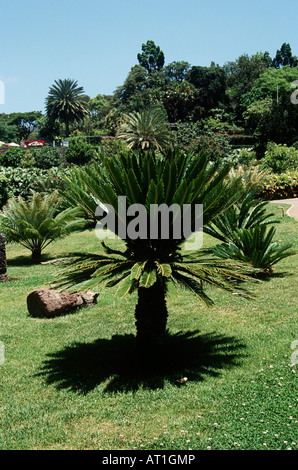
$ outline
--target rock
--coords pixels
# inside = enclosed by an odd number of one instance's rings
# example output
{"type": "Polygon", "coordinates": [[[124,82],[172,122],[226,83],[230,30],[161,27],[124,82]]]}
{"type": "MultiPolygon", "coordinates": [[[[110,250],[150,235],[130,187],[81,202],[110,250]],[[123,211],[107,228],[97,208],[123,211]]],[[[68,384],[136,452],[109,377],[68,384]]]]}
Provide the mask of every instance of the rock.
{"type": "Polygon", "coordinates": [[[80,292],[79,294],[82,298],[84,302],[84,303],[88,305],[93,304],[97,302],[97,298],[99,294],[91,291],[86,291],[84,292],[80,292]]]}
{"type": "Polygon", "coordinates": [[[58,315],[64,314],[76,309],[85,304],[82,296],[76,293],[72,294],[59,293],[50,289],[42,288],[32,291],[27,297],[27,307],[30,315],[34,317],[43,317],[50,318],[54,317],[58,315]]]}

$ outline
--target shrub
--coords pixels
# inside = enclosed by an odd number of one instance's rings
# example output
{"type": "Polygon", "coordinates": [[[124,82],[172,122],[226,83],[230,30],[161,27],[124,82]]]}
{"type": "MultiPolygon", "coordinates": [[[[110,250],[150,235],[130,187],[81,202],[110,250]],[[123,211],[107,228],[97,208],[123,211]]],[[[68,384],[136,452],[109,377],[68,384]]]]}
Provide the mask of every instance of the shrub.
{"type": "Polygon", "coordinates": [[[262,168],[270,171],[274,173],[282,173],[291,170],[298,170],[298,150],[294,147],[289,147],[284,144],[276,144],[271,142],[267,145],[267,149],[264,156],[261,161],[260,166],[262,168]]]}
{"type": "Polygon", "coordinates": [[[250,167],[254,164],[256,163],[256,155],[255,151],[251,148],[236,148],[238,149],[233,149],[227,157],[224,157],[227,162],[231,162],[232,163],[234,167],[236,167],[240,165],[244,167],[250,167]]]}
{"type": "Polygon", "coordinates": [[[280,245],[282,244],[272,241],[276,231],[275,227],[268,227],[265,223],[250,229],[242,228],[234,231],[234,242],[224,243],[216,246],[212,248],[213,254],[219,258],[235,260],[250,264],[255,268],[259,269],[266,274],[271,274],[273,271],[273,266],[283,259],[294,254],[294,251],[290,251],[291,244],[280,245]]]}
{"type": "Polygon", "coordinates": [[[53,147],[45,146],[46,147],[31,149],[30,152],[32,157],[35,161],[35,164],[37,168],[45,169],[49,169],[53,167],[58,167],[62,163],[61,150],[53,147]]]}
{"type": "Polygon", "coordinates": [[[7,179],[3,173],[0,173],[0,210],[5,203],[6,203],[8,196],[7,183],[7,179]]]}
{"type": "Polygon", "coordinates": [[[85,142],[81,140],[75,140],[77,141],[70,142],[69,146],[66,151],[65,157],[68,163],[79,165],[84,165],[91,162],[91,160],[97,155],[92,145],[85,142]]]}
{"type": "Polygon", "coordinates": [[[267,200],[271,200],[293,198],[298,197],[298,171],[294,171],[281,174],[271,174],[265,175],[263,180],[263,184],[260,188],[257,195],[261,198],[267,200]]]}
{"type": "Polygon", "coordinates": [[[0,155],[0,166],[7,167],[19,167],[20,165],[21,160],[23,159],[25,155],[25,151],[21,148],[17,147],[12,147],[10,148],[0,155]]]}
{"type": "Polygon", "coordinates": [[[225,158],[229,156],[232,150],[230,145],[225,135],[223,134],[216,135],[216,134],[211,135],[207,134],[203,134],[194,140],[187,146],[187,150],[195,154],[198,154],[202,151],[206,153],[211,161],[216,161],[216,160],[225,158]]]}
{"type": "Polygon", "coordinates": [[[42,181],[46,182],[48,188],[54,189],[58,184],[59,186],[60,176],[68,170],[65,169],[53,168],[46,170],[35,168],[11,168],[0,168],[0,178],[5,176],[5,181],[4,185],[6,188],[7,196],[8,198],[20,196],[26,198],[31,195],[33,191],[38,191],[40,187],[40,182],[42,181]],[[52,186],[50,183],[52,180],[52,186]]]}
{"type": "Polygon", "coordinates": [[[30,199],[26,200],[20,197],[10,199],[0,215],[0,230],[5,236],[8,242],[12,242],[19,243],[23,246],[31,251],[33,263],[40,263],[42,250],[54,241],[67,235],[73,231],[84,227],[85,222],[77,217],[78,209],[67,209],[58,213],[59,196],[57,191],[50,194],[42,195],[38,193],[34,193],[30,199]]]}

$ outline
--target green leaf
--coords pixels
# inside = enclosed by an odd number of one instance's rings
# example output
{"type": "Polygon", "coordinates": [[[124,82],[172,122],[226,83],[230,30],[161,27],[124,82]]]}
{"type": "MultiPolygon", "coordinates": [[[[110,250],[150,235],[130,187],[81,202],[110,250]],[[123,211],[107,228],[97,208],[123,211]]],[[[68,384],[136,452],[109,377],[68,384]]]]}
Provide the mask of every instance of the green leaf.
{"type": "Polygon", "coordinates": [[[135,279],[138,280],[143,272],[147,261],[143,262],[138,262],[134,264],[131,270],[130,277],[131,280],[135,279]]]}
{"type": "Polygon", "coordinates": [[[157,273],[161,275],[163,277],[169,278],[170,277],[172,273],[172,269],[170,264],[166,263],[160,263],[156,261],[155,263],[157,267],[157,273]]]}
{"type": "Polygon", "coordinates": [[[140,279],[139,286],[142,287],[148,288],[152,286],[156,282],[157,278],[156,270],[155,267],[153,268],[146,268],[140,279]]]}

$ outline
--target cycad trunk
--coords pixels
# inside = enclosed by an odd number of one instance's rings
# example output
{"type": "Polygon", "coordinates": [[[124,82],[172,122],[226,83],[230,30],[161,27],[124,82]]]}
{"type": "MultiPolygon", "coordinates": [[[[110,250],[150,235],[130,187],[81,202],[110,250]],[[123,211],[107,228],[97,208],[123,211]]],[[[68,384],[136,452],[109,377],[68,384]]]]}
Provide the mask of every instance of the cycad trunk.
{"type": "Polygon", "coordinates": [[[4,236],[0,234],[0,282],[4,282],[8,281],[7,272],[7,268],[6,249],[6,240],[4,236]]]}
{"type": "Polygon", "coordinates": [[[41,261],[41,248],[39,246],[32,248],[32,257],[31,255],[32,263],[35,264],[39,264],[41,261]]]}
{"type": "Polygon", "coordinates": [[[158,356],[165,339],[166,333],[166,328],[168,315],[165,297],[165,290],[160,282],[156,282],[151,288],[138,288],[138,302],[136,306],[135,315],[136,322],[135,322],[137,333],[136,338],[137,350],[141,357],[154,360],[154,357],[158,356]]]}

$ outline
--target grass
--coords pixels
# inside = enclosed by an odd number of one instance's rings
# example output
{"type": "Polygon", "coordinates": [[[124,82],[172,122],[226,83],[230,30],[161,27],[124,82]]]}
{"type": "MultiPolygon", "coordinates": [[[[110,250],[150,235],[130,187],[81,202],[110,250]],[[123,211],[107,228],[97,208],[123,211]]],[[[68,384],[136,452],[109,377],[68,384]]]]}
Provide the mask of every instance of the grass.
{"type": "MultiPolygon", "coordinates": [[[[211,293],[216,305],[206,309],[193,296],[184,292],[168,300],[169,316],[169,334],[167,348],[153,375],[144,373],[134,358],[134,316],[135,296],[122,299],[113,296],[112,290],[101,289],[97,305],[78,310],[74,313],[50,319],[31,318],[25,305],[28,293],[51,282],[55,267],[45,264],[33,267],[30,263],[30,253],[19,246],[8,245],[7,250],[9,283],[0,285],[0,340],[5,344],[5,361],[0,367],[0,449],[77,449],[152,449],[195,450],[216,449],[225,450],[294,449],[298,447],[297,424],[297,395],[295,387],[295,367],[291,362],[291,343],[298,338],[296,293],[297,277],[297,255],[277,263],[275,276],[251,288],[257,296],[257,301],[244,300],[216,290],[211,293]],[[181,386],[176,380],[187,376],[187,382],[181,386]]],[[[99,242],[91,231],[75,234],[50,246],[43,259],[76,250],[96,250],[99,242]]],[[[286,216],[281,218],[281,211],[272,203],[272,209],[280,218],[281,223],[277,228],[277,239],[297,244],[297,222],[286,216]]],[[[214,241],[205,236],[204,242],[206,246],[214,241]]]]}

